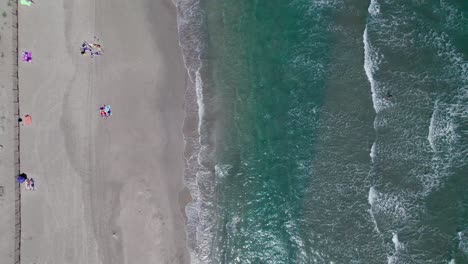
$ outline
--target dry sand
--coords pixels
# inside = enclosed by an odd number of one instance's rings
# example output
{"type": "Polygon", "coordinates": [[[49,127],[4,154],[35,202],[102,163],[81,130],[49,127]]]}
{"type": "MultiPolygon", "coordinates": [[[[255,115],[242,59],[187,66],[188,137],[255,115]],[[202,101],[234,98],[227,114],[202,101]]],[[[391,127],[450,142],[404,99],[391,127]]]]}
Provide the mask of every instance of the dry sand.
{"type": "Polygon", "coordinates": [[[17,125],[15,114],[16,113],[15,94],[13,90],[17,84],[12,77],[15,73],[16,57],[14,41],[15,28],[12,27],[14,19],[12,14],[15,10],[13,2],[7,1],[0,1],[0,262],[5,264],[14,263],[15,257],[15,175],[16,174],[15,163],[17,160],[17,143],[15,139],[17,138],[15,126],[17,125]]]}
{"type": "Polygon", "coordinates": [[[21,169],[36,180],[36,191],[22,190],[22,233],[21,262],[29,264],[101,263],[105,264],[188,263],[182,207],[178,200],[179,193],[183,188],[183,145],[182,130],[185,81],[185,72],[178,44],[175,7],[170,0],[72,0],[52,1],[36,0],[34,5],[20,8],[20,50],[33,51],[33,62],[20,64],[20,92],[21,114],[32,114],[33,125],[21,127],[21,169]],[[104,56],[92,58],[80,55],[79,48],[83,40],[92,41],[94,36],[98,37],[104,49],[104,56]],[[105,120],[100,118],[98,108],[102,104],[112,105],[113,116],[105,120]]]}

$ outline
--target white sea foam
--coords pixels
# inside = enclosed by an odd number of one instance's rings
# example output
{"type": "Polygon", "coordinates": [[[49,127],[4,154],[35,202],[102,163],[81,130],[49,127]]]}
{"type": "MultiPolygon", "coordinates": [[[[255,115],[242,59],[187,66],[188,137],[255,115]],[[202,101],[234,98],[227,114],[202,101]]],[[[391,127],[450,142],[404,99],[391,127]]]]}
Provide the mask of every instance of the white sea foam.
{"type": "MultiPolygon", "coordinates": [[[[370,205],[370,211],[371,215],[374,220],[381,219],[386,219],[386,224],[401,224],[409,218],[411,212],[407,210],[412,204],[411,200],[408,199],[408,195],[404,193],[383,193],[379,191],[374,187],[371,187],[369,191],[368,198],[368,202],[370,205]]],[[[375,224],[377,223],[375,220],[375,224]]]]}
{"type": "Polygon", "coordinates": [[[344,2],[343,0],[314,0],[316,1],[311,1],[311,4],[316,8],[338,8],[343,6],[344,2]]]}
{"type": "Polygon", "coordinates": [[[457,95],[457,99],[468,99],[466,97],[468,94],[468,63],[465,58],[462,52],[459,52],[457,47],[453,44],[453,40],[451,38],[447,33],[443,32],[439,32],[434,30],[431,30],[424,35],[423,42],[428,45],[437,49],[436,53],[441,60],[448,63],[444,63],[445,74],[446,78],[450,81],[456,80],[460,83],[459,90],[457,95]]]}
{"type": "MultiPolygon", "coordinates": [[[[296,261],[300,263],[305,263],[311,258],[308,256],[307,247],[305,241],[303,240],[303,236],[301,235],[301,231],[298,224],[296,219],[292,220],[293,219],[289,220],[285,223],[286,231],[288,234],[290,238],[291,242],[290,246],[294,247],[298,252],[296,261]]],[[[291,218],[291,215],[289,215],[288,218],[291,218]]]]}
{"type": "Polygon", "coordinates": [[[433,112],[430,121],[428,136],[428,140],[431,147],[433,151],[437,151],[444,146],[448,146],[454,143],[457,137],[455,130],[456,127],[451,116],[450,106],[444,105],[436,101],[434,105],[433,112]]]}
{"type": "Polygon", "coordinates": [[[211,255],[211,243],[213,240],[213,229],[212,204],[209,200],[214,191],[213,175],[201,165],[202,161],[208,159],[211,153],[207,146],[202,144],[206,142],[203,139],[203,121],[205,110],[203,91],[203,83],[200,71],[202,68],[202,62],[200,58],[203,47],[202,36],[203,12],[199,5],[198,0],[174,0],[177,7],[177,25],[179,33],[179,44],[182,50],[184,63],[190,80],[187,90],[186,97],[187,101],[186,108],[186,119],[198,119],[198,125],[194,129],[199,133],[191,133],[196,135],[184,134],[184,139],[186,143],[185,147],[193,153],[190,158],[186,159],[185,183],[191,194],[193,201],[188,204],[185,209],[187,217],[187,242],[191,258],[191,263],[195,264],[207,262],[211,255]]]}
{"type": "Polygon", "coordinates": [[[373,72],[374,70],[372,62],[371,53],[372,51],[369,44],[368,40],[367,25],[366,27],[363,35],[364,51],[364,58],[365,58],[364,62],[364,66],[365,72],[371,87],[373,105],[376,112],[378,111],[377,106],[377,101],[375,89],[375,82],[373,78],[373,72]]]}
{"type": "MultiPolygon", "coordinates": [[[[434,76],[427,76],[414,78],[417,83],[419,78],[427,78],[427,80],[421,80],[421,84],[429,83],[433,79],[449,84],[444,93],[435,94],[431,90],[431,96],[436,96],[432,114],[428,123],[427,140],[425,148],[417,153],[422,155],[423,159],[417,159],[424,163],[423,169],[419,169],[416,177],[421,180],[423,191],[416,194],[406,193],[394,193],[386,188],[373,187],[369,190],[368,201],[370,205],[370,214],[377,230],[377,224],[388,239],[389,234],[385,232],[394,228],[416,220],[415,216],[423,207],[414,207],[413,199],[420,199],[440,186],[445,182],[446,178],[451,176],[457,164],[466,164],[467,148],[463,144],[461,128],[465,126],[468,115],[468,64],[463,55],[455,45],[449,34],[443,31],[425,32],[409,32],[402,30],[402,26],[418,20],[418,18],[401,18],[403,20],[387,21],[384,16],[380,16],[380,6],[376,0],[371,0],[368,10],[369,16],[363,37],[364,47],[364,69],[371,87],[373,103],[376,114],[382,111],[388,103],[382,96],[386,89],[385,84],[389,83],[378,74],[383,57],[378,54],[388,49],[379,49],[382,40],[386,40],[385,47],[404,53],[409,52],[406,48],[419,46],[437,50],[435,54],[440,72],[434,76]]],[[[405,243],[401,243],[397,233],[393,233],[391,238],[393,244],[387,252],[388,263],[402,263],[406,255],[400,253],[405,249],[405,243]]],[[[458,246],[461,251],[468,250],[468,240],[459,232],[458,237],[458,246]]],[[[374,128],[380,128],[385,122],[385,115],[378,115],[374,121],[374,128]]],[[[449,23],[460,23],[460,13],[456,9],[447,11],[452,16],[459,16],[453,20],[449,23]]],[[[377,157],[385,157],[386,145],[379,145],[377,157]]],[[[375,160],[376,151],[374,143],[369,154],[374,164],[375,160]]],[[[454,259],[447,259],[439,262],[455,263],[454,259]]],[[[442,6],[447,1],[440,0],[442,6]]]]}
{"type": "Polygon", "coordinates": [[[204,113],[205,113],[205,109],[203,99],[203,82],[199,70],[197,70],[196,73],[195,86],[197,99],[198,109],[199,120],[198,125],[198,132],[201,133],[201,129],[204,113]]]}
{"type": "Polygon", "coordinates": [[[223,178],[227,176],[229,172],[229,171],[232,167],[231,165],[225,164],[216,164],[215,167],[215,173],[216,177],[221,178],[223,178]]]}
{"type": "MultiPolygon", "coordinates": [[[[452,88],[458,89],[449,97],[442,97],[434,102],[433,112],[429,123],[428,134],[428,141],[433,153],[431,164],[432,172],[417,176],[422,180],[424,188],[423,195],[427,195],[442,185],[445,179],[451,176],[454,168],[466,163],[467,152],[466,147],[461,140],[463,132],[459,129],[462,122],[468,118],[468,65],[462,53],[458,52],[457,48],[453,45],[452,40],[447,33],[431,30],[426,33],[422,39],[424,44],[436,49],[436,53],[442,63],[440,63],[443,70],[441,74],[442,78],[448,83],[453,84],[452,88]]],[[[441,3],[442,7],[447,9],[446,3],[441,3]]]]}
{"type": "Polygon", "coordinates": [[[373,212],[373,205],[375,202],[377,198],[377,194],[375,188],[373,187],[372,186],[369,190],[368,198],[368,202],[370,205],[369,213],[371,218],[371,220],[374,225],[374,230],[380,235],[381,235],[381,231],[379,230],[378,225],[373,212]]]}
{"type": "Polygon", "coordinates": [[[370,153],[370,155],[369,153],[372,163],[374,163],[375,156],[376,154],[375,155],[376,147],[376,142],[374,142],[371,148],[370,153]]]}
{"type": "Polygon", "coordinates": [[[463,231],[461,231],[457,233],[458,246],[459,250],[466,254],[468,254],[468,239],[465,235],[463,231]]]}
{"type": "Polygon", "coordinates": [[[456,264],[455,259],[451,259],[448,263],[449,264],[456,264]]]}
{"type": "Polygon", "coordinates": [[[378,97],[379,90],[378,85],[379,85],[374,78],[374,74],[378,69],[378,64],[381,62],[382,58],[377,51],[373,49],[368,37],[368,30],[367,24],[363,34],[364,52],[364,67],[366,75],[370,84],[371,91],[372,95],[373,106],[376,113],[379,113],[385,105],[381,98],[378,97]]]}
{"type": "Polygon", "coordinates": [[[387,263],[390,264],[397,264],[398,262],[398,258],[395,256],[388,256],[387,259],[388,259],[387,263]]]}
{"type": "Polygon", "coordinates": [[[399,263],[399,259],[398,256],[400,252],[403,248],[403,246],[399,240],[398,238],[398,234],[395,232],[393,232],[392,235],[392,241],[394,245],[394,252],[390,255],[387,258],[388,261],[386,262],[389,264],[395,264],[399,263]]]}
{"type": "Polygon", "coordinates": [[[453,29],[454,28],[462,28],[465,26],[462,21],[466,21],[466,18],[462,10],[455,7],[454,8],[454,4],[449,1],[440,0],[440,5],[442,9],[445,13],[445,19],[448,26],[453,29]]]}
{"type": "Polygon", "coordinates": [[[461,161],[458,160],[462,155],[458,149],[460,144],[458,143],[460,137],[457,133],[457,125],[455,120],[456,112],[459,107],[459,104],[447,104],[436,101],[434,104],[433,112],[430,119],[427,138],[433,153],[430,166],[432,172],[424,174],[418,174],[424,188],[422,195],[426,195],[430,193],[435,189],[439,188],[444,181],[444,179],[451,175],[451,168],[461,161]]]}
{"type": "MultiPolygon", "coordinates": [[[[434,110],[432,115],[431,116],[428,134],[428,141],[433,151],[436,151],[434,143],[434,124],[435,115],[436,111],[434,110]]],[[[436,109],[437,103],[436,101],[434,109],[435,107],[436,109]]]]}
{"type": "Polygon", "coordinates": [[[376,1],[378,0],[371,0],[368,8],[368,11],[370,15],[374,16],[380,13],[380,6],[378,2],[376,1]]]}
{"type": "Polygon", "coordinates": [[[396,232],[393,232],[392,237],[392,241],[394,244],[394,249],[396,253],[400,252],[401,249],[403,249],[403,246],[399,240],[398,235],[396,232]]]}
{"type": "Polygon", "coordinates": [[[374,187],[373,186],[369,189],[368,200],[368,204],[372,206],[375,202],[377,198],[377,194],[378,195],[374,187]]]}

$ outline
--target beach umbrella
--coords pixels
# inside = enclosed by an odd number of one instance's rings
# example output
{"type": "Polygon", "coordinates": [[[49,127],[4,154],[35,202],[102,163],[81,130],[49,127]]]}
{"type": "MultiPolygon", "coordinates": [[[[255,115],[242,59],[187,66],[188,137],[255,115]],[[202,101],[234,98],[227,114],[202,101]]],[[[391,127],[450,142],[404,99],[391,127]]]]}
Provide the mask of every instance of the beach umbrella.
{"type": "Polygon", "coordinates": [[[16,181],[17,179],[17,182],[22,183],[25,181],[26,181],[27,177],[28,176],[24,173],[22,173],[17,177],[16,181]]]}
{"type": "Polygon", "coordinates": [[[28,6],[30,6],[32,2],[31,0],[21,0],[20,3],[20,4],[28,6]]]}

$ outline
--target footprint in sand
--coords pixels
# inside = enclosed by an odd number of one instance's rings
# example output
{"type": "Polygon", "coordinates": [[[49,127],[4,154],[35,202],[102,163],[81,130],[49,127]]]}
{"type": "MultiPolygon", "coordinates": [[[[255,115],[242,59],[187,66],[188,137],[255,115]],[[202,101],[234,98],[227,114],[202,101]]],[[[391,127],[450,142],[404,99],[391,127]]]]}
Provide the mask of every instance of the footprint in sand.
{"type": "Polygon", "coordinates": [[[5,123],[6,119],[6,118],[3,114],[3,116],[0,116],[0,135],[3,135],[5,131],[5,127],[6,123],[5,125],[6,121],[5,123]]]}

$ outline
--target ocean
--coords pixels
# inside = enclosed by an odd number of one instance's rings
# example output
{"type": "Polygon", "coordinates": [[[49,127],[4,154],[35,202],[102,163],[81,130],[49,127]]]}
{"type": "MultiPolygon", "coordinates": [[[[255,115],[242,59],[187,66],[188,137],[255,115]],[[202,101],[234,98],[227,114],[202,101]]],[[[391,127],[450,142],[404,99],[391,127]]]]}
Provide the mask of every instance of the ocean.
{"type": "Polygon", "coordinates": [[[186,206],[188,245],[194,263],[468,263],[468,2],[463,0],[289,0],[177,0],[180,43],[188,73],[184,130],[186,163],[185,180],[193,200],[186,206]]]}

